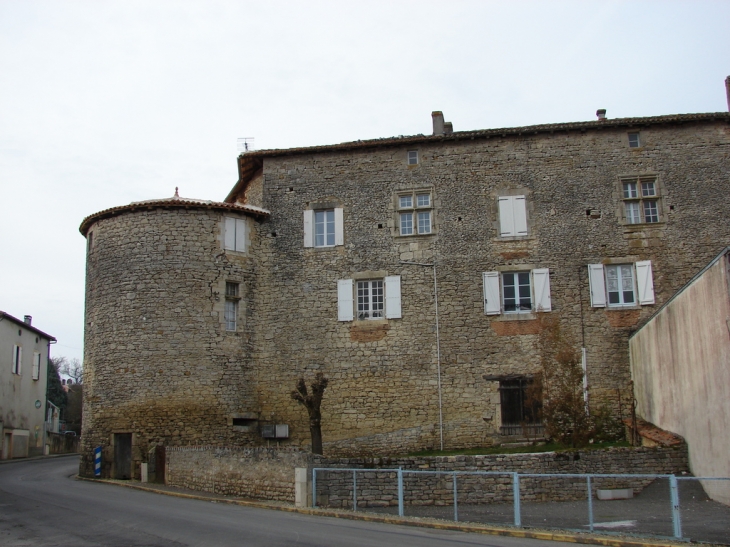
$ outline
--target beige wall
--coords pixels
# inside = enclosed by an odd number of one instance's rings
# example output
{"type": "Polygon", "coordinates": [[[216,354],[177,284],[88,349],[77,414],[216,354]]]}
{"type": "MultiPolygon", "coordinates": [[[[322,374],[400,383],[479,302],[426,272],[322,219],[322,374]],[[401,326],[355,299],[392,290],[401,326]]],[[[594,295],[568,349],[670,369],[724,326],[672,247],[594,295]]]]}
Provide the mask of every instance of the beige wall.
{"type": "Polygon", "coordinates": [[[6,434],[11,434],[18,437],[13,443],[15,448],[11,455],[5,446],[1,453],[14,457],[21,457],[42,453],[43,433],[46,398],[48,339],[47,339],[5,317],[0,322],[0,423],[0,445],[8,441],[6,434]],[[22,346],[21,375],[13,374],[12,369],[14,345],[22,346]],[[41,366],[38,380],[32,380],[33,357],[35,352],[41,354],[41,366]],[[41,402],[40,408],[34,407],[37,400],[41,402]],[[28,433],[26,444],[26,430],[28,433]]]}
{"type": "MultiPolygon", "coordinates": [[[[660,427],[682,435],[689,443],[690,465],[693,473],[698,476],[730,477],[730,335],[728,321],[730,314],[730,295],[728,291],[728,254],[723,254],[717,261],[674,299],[630,339],[631,365],[638,405],[637,410],[642,417],[660,427]]],[[[723,482],[707,482],[705,488],[710,496],[725,503],[730,503],[730,486],[723,482]]]]}

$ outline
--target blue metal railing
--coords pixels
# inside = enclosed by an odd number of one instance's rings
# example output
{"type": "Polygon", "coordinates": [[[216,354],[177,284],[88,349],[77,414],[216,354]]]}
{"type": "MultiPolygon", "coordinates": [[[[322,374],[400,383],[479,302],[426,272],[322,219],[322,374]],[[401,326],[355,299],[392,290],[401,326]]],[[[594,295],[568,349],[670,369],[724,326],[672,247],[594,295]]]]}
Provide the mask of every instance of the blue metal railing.
{"type": "Polygon", "coordinates": [[[672,474],[545,474],[523,473],[504,471],[459,471],[405,470],[401,468],[369,469],[357,468],[313,468],[312,473],[312,506],[317,507],[317,472],[352,472],[352,509],[357,512],[357,473],[395,474],[397,481],[398,515],[404,517],[404,475],[447,475],[451,477],[453,489],[453,503],[454,521],[458,521],[458,486],[457,479],[458,475],[497,476],[510,476],[512,480],[513,508],[513,525],[518,527],[522,525],[520,501],[520,478],[563,478],[585,479],[587,492],[588,527],[591,532],[595,531],[594,522],[592,480],[596,478],[627,479],[669,479],[671,511],[674,537],[682,540],[682,530],[678,481],[685,480],[730,481],[730,477],[678,477],[672,474]]]}

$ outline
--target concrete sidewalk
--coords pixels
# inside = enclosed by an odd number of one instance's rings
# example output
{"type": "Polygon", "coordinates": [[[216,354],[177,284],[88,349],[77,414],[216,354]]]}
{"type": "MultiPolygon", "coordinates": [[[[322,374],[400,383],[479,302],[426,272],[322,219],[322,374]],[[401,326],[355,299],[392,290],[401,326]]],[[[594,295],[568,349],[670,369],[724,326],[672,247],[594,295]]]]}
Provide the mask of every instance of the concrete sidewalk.
{"type": "MultiPolygon", "coordinates": [[[[104,479],[92,479],[76,477],[80,480],[105,483],[162,494],[217,503],[224,503],[320,516],[402,525],[425,527],[437,529],[496,535],[568,542],[613,547],[686,547],[687,543],[667,538],[653,538],[632,536],[632,531],[619,530],[622,534],[613,533],[604,535],[573,530],[550,530],[530,522],[527,529],[509,526],[509,521],[486,524],[478,521],[472,522],[453,522],[453,508],[445,507],[407,507],[404,519],[393,514],[390,508],[354,512],[349,510],[343,510],[316,508],[299,508],[283,502],[268,502],[257,500],[237,498],[206,492],[201,492],[151,483],[104,479]]],[[[487,506],[464,506],[460,510],[460,520],[471,520],[467,508],[483,508],[487,506]],[[461,519],[462,510],[465,518],[461,519]]],[[[726,541],[729,536],[725,535],[713,545],[727,545],[726,541]]],[[[537,504],[535,505],[552,506],[564,506],[564,503],[537,504]]],[[[559,513],[566,510],[558,507],[550,510],[559,513]]],[[[489,506],[490,514],[497,506],[489,506]]]]}

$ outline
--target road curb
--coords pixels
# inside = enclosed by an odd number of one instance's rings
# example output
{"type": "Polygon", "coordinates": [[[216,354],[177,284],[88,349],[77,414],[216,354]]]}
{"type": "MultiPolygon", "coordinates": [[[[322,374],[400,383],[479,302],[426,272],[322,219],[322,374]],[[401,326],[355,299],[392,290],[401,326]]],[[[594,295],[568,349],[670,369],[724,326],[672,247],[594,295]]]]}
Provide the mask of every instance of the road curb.
{"type": "MultiPolygon", "coordinates": [[[[686,542],[617,538],[575,533],[542,531],[471,524],[449,523],[434,520],[408,517],[403,518],[325,509],[303,508],[266,502],[224,498],[219,498],[160,489],[136,483],[123,482],[106,479],[99,479],[77,476],[77,480],[115,485],[175,497],[235,505],[303,514],[372,522],[420,527],[442,530],[467,532],[511,537],[596,545],[608,547],[685,547],[690,543],[686,542]]],[[[722,544],[702,544],[709,546],[722,544]]]]}

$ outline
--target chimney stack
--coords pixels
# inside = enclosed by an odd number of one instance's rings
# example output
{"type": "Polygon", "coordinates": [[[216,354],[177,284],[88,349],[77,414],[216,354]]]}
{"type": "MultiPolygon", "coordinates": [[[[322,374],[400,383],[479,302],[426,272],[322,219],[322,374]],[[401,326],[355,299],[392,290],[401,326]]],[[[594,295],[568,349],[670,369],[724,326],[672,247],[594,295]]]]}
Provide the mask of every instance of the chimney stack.
{"type": "Polygon", "coordinates": [[[30,326],[31,326],[32,320],[32,316],[30,315],[24,315],[24,323],[30,326]]]}
{"type": "Polygon", "coordinates": [[[725,81],[727,98],[728,107],[728,111],[730,111],[730,76],[728,76],[725,81]]]}
{"type": "Polygon", "coordinates": [[[440,135],[444,134],[444,117],[442,111],[432,111],[433,129],[433,135],[440,135]]]}
{"type": "Polygon", "coordinates": [[[598,118],[599,121],[605,121],[606,119],[606,109],[598,109],[596,112],[596,114],[598,118]]]}

